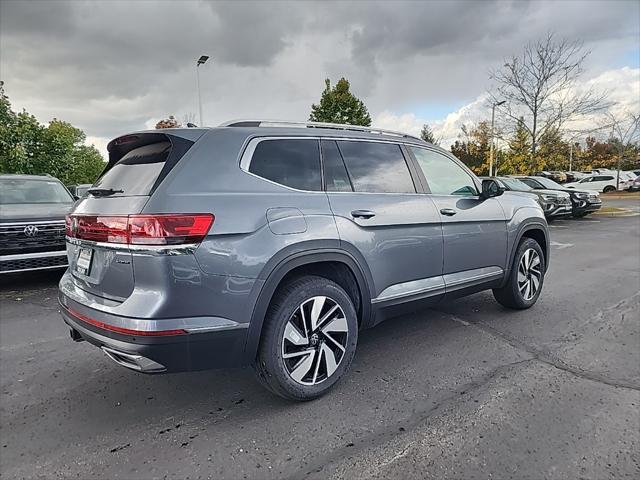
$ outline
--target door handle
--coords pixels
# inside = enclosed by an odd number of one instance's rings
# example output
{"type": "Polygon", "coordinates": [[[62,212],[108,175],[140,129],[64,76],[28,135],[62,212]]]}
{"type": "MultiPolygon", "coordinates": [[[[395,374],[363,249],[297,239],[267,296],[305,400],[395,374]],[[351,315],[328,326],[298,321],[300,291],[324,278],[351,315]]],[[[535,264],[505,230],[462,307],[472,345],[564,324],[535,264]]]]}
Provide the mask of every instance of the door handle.
{"type": "Polygon", "coordinates": [[[362,218],[367,219],[371,218],[375,216],[375,213],[369,210],[355,210],[351,212],[352,217],[357,218],[362,218]]]}
{"type": "Polygon", "coordinates": [[[440,213],[447,216],[452,216],[456,214],[458,212],[454,209],[448,208],[444,208],[440,210],[440,213]]]}

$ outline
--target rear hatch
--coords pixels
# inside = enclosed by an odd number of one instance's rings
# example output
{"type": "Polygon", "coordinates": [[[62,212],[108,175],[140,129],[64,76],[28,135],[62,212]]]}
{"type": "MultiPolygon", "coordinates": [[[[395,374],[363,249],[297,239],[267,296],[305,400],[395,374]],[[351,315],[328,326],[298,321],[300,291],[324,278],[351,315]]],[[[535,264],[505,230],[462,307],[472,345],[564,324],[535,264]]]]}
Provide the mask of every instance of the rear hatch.
{"type": "Polygon", "coordinates": [[[134,266],[130,236],[130,218],[141,212],[156,188],[190,148],[202,131],[187,132],[191,138],[167,133],[145,133],[123,136],[114,140],[108,145],[109,161],[104,171],[85,197],[78,202],[66,222],[69,269],[77,286],[94,296],[121,302],[130,295],[134,287],[134,266]]]}

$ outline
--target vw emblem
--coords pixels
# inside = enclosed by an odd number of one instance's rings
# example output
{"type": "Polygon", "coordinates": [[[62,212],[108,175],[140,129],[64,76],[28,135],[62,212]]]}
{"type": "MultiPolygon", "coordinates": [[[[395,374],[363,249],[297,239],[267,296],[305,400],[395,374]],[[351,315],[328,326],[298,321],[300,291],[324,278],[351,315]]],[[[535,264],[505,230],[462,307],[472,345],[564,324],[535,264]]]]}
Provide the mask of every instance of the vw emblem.
{"type": "Polygon", "coordinates": [[[24,228],[24,232],[25,236],[30,237],[35,237],[38,233],[38,228],[34,225],[28,225],[24,228]]]}

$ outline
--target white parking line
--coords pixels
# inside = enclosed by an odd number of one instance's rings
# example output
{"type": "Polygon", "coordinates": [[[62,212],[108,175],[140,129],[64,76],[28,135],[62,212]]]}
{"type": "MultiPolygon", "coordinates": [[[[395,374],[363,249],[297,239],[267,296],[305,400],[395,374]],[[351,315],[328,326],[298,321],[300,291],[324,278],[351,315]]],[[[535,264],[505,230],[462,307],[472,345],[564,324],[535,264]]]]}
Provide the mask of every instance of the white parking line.
{"type": "Polygon", "coordinates": [[[551,241],[550,244],[551,246],[556,247],[560,250],[560,249],[564,249],[569,248],[574,246],[574,244],[568,243],[562,243],[554,241],[551,241]]]}

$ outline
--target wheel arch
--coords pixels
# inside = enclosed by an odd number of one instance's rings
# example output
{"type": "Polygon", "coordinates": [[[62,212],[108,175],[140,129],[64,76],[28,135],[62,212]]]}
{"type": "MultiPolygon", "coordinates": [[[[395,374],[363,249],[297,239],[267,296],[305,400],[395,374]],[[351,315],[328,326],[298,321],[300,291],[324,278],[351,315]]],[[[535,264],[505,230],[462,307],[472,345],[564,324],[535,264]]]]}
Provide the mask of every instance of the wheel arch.
{"type": "Polygon", "coordinates": [[[305,274],[322,276],[334,280],[344,288],[354,301],[358,316],[359,324],[362,329],[370,326],[372,317],[371,301],[372,283],[371,276],[367,269],[353,255],[346,251],[338,248],[327,248],[290,254],[272,266],[266,265],[264,274],[260,276],[265,279],[254,306],[250,321],[244,355],[246,363],[252,362],[257,352],[261,337],[265,317],[271,301],[279,286],[290,279],[305,274]],[[349,285],[349,279],[343,277],[341,282],[340,276],[347,272],[353,277],[353,284],[349,285]],[[354,298],[353,293],[357,293],[358,303],[354,298]]]}
{"type": "Polygon", "coordinates": [[[548,270],[550,257],[550,243],[548,231],[548,228],[545,222],[534,219],[521,225],[517,233],[514,237],[514,241],[511,245],[506,267],[507,267],[503,281],[502,286],[504,286],[508,280],[518,248],[517,248],[523,238],[532,238],[540,244],[544,255],[545,271],[548,270]]]}

